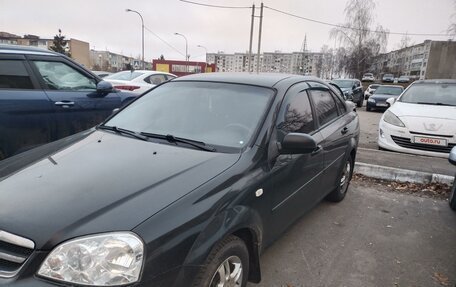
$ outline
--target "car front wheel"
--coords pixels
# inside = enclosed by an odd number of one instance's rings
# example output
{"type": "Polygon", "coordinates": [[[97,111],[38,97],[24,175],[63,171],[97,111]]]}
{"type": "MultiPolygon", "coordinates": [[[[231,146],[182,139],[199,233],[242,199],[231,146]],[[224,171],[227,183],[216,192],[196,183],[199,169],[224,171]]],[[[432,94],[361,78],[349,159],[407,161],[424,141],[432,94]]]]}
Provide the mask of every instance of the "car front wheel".
{"type": "Polygon", "coordinates": [[[337,187],[325,198],[329,201],[335,202],[339,202],[343,200],[345,196],[348,189],[348,187],[352,177],[354,165],[354,161],[352,156],[349,156],[343,167],[340,175],[337,182],[338,183],[337,187]]]}
{"type": "Polygon", "coordinates": [[[201,271],[193,285],[195,287],[245,287],[247,283],[249,267],[249,255],[248,250],[244,242],[238,237],[230,235],[216,245],[209,255],[204,268],[201,271]]]}

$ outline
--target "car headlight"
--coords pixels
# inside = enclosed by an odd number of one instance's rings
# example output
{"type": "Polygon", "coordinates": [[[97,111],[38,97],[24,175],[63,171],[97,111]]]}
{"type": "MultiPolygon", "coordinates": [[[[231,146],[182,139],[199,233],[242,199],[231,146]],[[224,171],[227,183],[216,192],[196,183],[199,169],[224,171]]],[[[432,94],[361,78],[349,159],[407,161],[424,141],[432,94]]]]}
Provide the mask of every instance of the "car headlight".
{"type": "Polygon", "coordinates": [[[85,285],[108,286],[131,284],[139,280],[140,275],[143,263],[144,251],[144,246],[142,240],[136,235],[130,232],[113,232],[96,235],[86,236],[71,240],[61,244],[55,248],[46,258],[38,271],[38,275],[52,279],[71,283],[85,285]]]}
{"type": "Polygon", "coordinates": [[[375,103],[375,99],[369,98],[368,101],[369,102],[375,103]]]}
{"type": "Polygon", "coordinates": [[[388,110],[384,113],[383,118],[383,120],[388,123],[393,125],[401,127],[405,127],[404,123],[393,113],[388,110]]]}

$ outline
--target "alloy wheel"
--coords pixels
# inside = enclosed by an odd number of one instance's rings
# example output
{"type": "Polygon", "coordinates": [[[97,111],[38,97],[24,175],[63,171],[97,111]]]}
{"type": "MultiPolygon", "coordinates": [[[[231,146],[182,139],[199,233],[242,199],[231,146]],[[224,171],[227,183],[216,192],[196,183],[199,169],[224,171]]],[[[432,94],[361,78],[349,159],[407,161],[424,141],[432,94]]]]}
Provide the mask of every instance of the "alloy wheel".
{"type": "Polygon", "coordinates": [[[341,192],[344,193],[346,192],[350,178],[351,170],[351,165],[350,160],[347,160],[346,164],[342,172],[342,175],[340,181],[341,192]]]}
{"type": "Polygon", "coordinates": [[[236,256],[231,256],[224,261],[223,261],[217,269],[215,273],[212,277],[211,281],[209,285],[211,287],[239,287],[242,285],[243,273],[242,263],[240,258],[236,256]]]}

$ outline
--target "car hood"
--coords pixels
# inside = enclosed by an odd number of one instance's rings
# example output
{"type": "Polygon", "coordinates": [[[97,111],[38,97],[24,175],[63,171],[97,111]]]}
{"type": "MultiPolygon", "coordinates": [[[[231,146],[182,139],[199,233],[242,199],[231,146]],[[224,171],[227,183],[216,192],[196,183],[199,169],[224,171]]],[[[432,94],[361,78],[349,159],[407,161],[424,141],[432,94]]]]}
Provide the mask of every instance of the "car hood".
{"type": "Polygon", "coordinates": [[[412,131],[432,134],[441,135],[456,135],[456,107],[448,106],[439,106],[431,105],[413,104],[397,102],[390,108],[390,111],[400,118],[408,128],[412,131]]]}
{"type": "Polygon", "coordinates": [[[399,95],[382,94],[381,94],[373,94],[371,97],[371,99],[375,99],[385,101],[389,98],[397,98],[399,95]]]}
{"type": "MultiPolygon", "coordinates": [[[[11,172],[0,181],[0,229],[32,239],[39,250],[49,250],[62,241],[82,235],[119,230],[130,230],[148,218],[230,167],[239,159],[239,154],[229,154],[208,152],[170,145],[147,142],[102,131],[96,131],[57,151],[50,152],[34,163],[11,172]]],[[[20,160],[27,162],[27,158],[23,156],[20,160]]]]}

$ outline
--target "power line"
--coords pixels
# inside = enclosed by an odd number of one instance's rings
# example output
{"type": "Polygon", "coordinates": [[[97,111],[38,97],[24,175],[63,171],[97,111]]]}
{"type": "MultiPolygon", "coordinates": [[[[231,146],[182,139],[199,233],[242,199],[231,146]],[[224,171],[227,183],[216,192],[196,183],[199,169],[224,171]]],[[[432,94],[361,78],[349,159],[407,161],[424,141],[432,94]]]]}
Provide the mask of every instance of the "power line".
{"type": "Polygon", "coordinates": [[[156,37],[169,47],[174,50],[180,54],[185,57],[185,55],[176,48],[163,39],[151,30],[148,27],[144,26],[145,29],[156,37]]]}
{"type": "Polygon", "coordinates": [[[215,5],[203,3],[196,2],[185,0],[179,0],[179,1],[188,3],[201,6],[216,8],[233,9],[251,9],[251,6],[229,6],[215,5]]]}
{"type": "MultiPolygon", "coordinates": [[[[358,31],[362,31],[376,33],[383,33],[382,31],[378,31],[369,29],[364,29],[336,24],[314,19],[309,18],[298,15],[271,7],[265,5],[264,8],[289,16],[300,19],[324,25],[338,28],[349,29],[358,31]]],[[[253,6],[229,6],[215,5],[197,2],[186,0],[179,0],[179,1],[191,4],[202,6],[215,8],[234,9],[251,9],[253,6]]],[[[448,34],[421,33],[414,33],[392,32],[388,32],[388,34],[396,35],[419,36],[437,36],[444,37],[451,36],[448,34]]]]}
{"type": "MultiPolygon", "coordinates": [[[[335,24],[318,20],[313,19],[301,16],[287,12],[267,6],[263,6],[266,8],[273,11],[286,15],[304,20],[324,25],[329,26],[340,28],[349,29],[359,31],[371,32],[376,33],[383,33],[382,31],[378,31],[369,29],[362,29],[343,25],[335,24]]],[[[439,34],[417,33],[412,33],[392,32],[387,32],[388,34],[401,35],[405,35],[410,36],[408,35],[419,36],[450,36],[447,34],[439,34]]]]}

